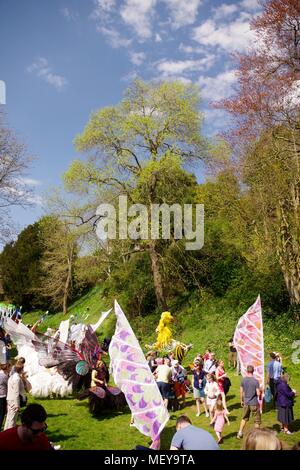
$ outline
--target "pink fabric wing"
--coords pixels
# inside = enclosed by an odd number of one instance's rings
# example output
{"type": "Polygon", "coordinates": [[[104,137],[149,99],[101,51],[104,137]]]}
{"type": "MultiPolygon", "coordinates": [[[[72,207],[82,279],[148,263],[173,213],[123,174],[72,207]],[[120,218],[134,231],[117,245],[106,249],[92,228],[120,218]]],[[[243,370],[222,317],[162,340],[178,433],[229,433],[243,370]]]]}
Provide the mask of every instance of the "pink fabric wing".
{"type": "Polygon", "coordinates": [[[241,367],[241,372],[244,377],[246,374],[246,369],[248,365],[254,365],[254,375],[258,380],[262,388],[264,388],[264,346],[263,329],[262,314],[260,297],[259,295],[256,301],[240,319],[236,328],[233,341],[238,354],[241,367]]]}
{"type": "Polygon", "coordinates": [[[158,388],[138,341],[119,304],[115,300],[115,313],[117,318],[117,322],[115,332],[110,344],[109,351],[111,361],[110,366],[115,383],[123,392],[134,419],[134,424],[141,433],[152,438],[153,445],[157,446],[160,434],[169,419],[169,415],[158,388]]]}

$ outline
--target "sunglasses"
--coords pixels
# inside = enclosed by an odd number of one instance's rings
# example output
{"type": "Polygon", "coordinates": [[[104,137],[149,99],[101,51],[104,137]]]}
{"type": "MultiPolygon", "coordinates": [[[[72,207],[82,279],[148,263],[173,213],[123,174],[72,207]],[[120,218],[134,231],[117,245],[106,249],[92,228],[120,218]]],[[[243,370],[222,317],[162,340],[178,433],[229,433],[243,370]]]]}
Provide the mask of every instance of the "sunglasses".
{"type": "Polygon", "coordinates": [[[47,428],[48,427],[46,423],[45,423],[44,427],[39,429],[35,429],[29,428],[31,431],[33,435],[38,435],[40,433],[44,432],[47,428]]]}

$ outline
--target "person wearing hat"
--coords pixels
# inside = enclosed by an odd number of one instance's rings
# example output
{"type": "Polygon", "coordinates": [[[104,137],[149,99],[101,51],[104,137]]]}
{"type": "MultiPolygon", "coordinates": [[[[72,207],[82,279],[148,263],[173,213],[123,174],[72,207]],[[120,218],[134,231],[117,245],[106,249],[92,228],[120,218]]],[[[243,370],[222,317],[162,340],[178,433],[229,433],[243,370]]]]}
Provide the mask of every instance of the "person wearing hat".
{"type": "Polygon", "coordinates": [[[174,391],[177,399],[182,398],[181,408],[185,406],[185,398],[186,392],[185,379],[187,374],[184,368],[180,365],[178,360],[174,360],[173,362],[172,369],[172,381],[174,385],[174,391]]]}

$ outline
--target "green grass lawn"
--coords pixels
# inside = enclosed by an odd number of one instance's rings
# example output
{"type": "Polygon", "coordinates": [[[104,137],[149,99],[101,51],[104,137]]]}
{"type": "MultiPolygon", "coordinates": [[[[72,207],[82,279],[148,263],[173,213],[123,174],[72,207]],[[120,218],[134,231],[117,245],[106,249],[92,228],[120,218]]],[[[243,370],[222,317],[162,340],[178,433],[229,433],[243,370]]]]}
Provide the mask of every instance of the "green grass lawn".
{"type": "MultiPolygon", "coordinates": [[[[34,400],[31,396],[29,401],[42,403],[49,415],[48,422],[48,433],[50,440],[61,445],[62,449],[68,450],[101,449],[132,449],[138,444],[147,446],[150,439],[142,435],[134,428],[129,427],[130,417],[129,408],[123,413],[107,413],[95,419],[89,412],[87,401],[78,401],[74,398],[34,400]]],[[[208,348],[214,350],[218,358],[227,360],[228,342],[234,331],[238,319],[246,310],[245,304],[238,307],[233,306],[225,299],[215,299],[207,296],[192,299],[184,299],[169,307],[175,319],[172,329],[174,338],[186,343],[193,342],[193,348],[185,359],[184,364],[190,364],[197,352],[203,352],[208,348]]],[[[296,323],[286,314],[269,317],[264,314],[265,359],[268,360],[268,351],[275,350],[282,352],[285,369],[291,376],[291,386],[300,392],[300,364],[292,364],[293,341],[300,339],[300,324],[296,323]]],[[[223,449],[241,449],[241,442],[235,438],[241,417],[239,390],[240,378],[231,373],[230,377],[232,385],[228,395],[228,407],[230,411],[230,426],[225,425],[223,449]]],[[[86,314],[88,306],[89,317],[87,321],[93,323],[97,321],[102,311],[106,310],[112,306],[112,302],[103,297],[101,287],[96,287],[72,304],[67,314],[86,314]]],[[[168,449],[175,430],[176,417],[185,412],[191,419],[193,424],[203,428],[215,435],[204,413],[196,418],[196,408],[194,399],[189,394],[186,409],[170,414],[170,419],[162,435],[162,449],[168,449]]],[[[142,347],[146,344],[155,341],[155,329],[159,320],[159,312],[142,317],[126,311],[125,312],[142,347]]],[[[300,441],[300,401],[297,397],[294,409],[295,421],[291,429],[296,432],[291,436],[281,435],[281,439],[289,445],[300,441]]],[[[279,431],[275,410],[266,410],[262,417],[262,425],[279,431]]],[[[61,320],[66,318],[62,313],[48,314],[40,330],[44,332],[47,327],[58,327],[61,320]]],[[[102,338],[113,333],[115,322],[113,311],[100,328],[99,334],[102,338]]],[[[41,312],[24,313],[23,322],[32,324],[40,317],[41,312]]],[[[254,424],[250,423],[248,429],[254,424]]]]}
{"type": "MultiPolygon", "coordinates": [[[[48,415],[48,428],[47,432],[49,439],[56,444],[60,444],[62,450],[94,450],[98,449],[111,450],[121,449],[126,450],[133,449],[137,444],[148,446],[150,442],[149,438],[142,435],[134,427],[129,427],[130,415],[129,408],[123,413],[106,413],[99,417],[94,417],[89,413],[87,401],[79,401],[73,398],[59,399],[36,399],[30,398],[29,403],[36,402],[41,404],[46,408],[48,415]]],[[[232,383],[227,402],[230,413],[230,426],[225,425],[223,434],[225,442],[221,445],[221,449],[228,449],[237,450],[241,448],[242,442],[235,438],[238,430],[241,417],[241,410],[239,396],[239,388],[240,378],[231,373],[230,378],[232,383]]],[[[185,409],[174,413],[170,412],[170,419],[162,434],[161,446],[163,450],[168,449],[175,430],[176,418],[183,413],[190,417],[193,424],[207,430],[215,437],[213,429],[209,425],[209,420],[203,412],[200,417],[196,417],[196,410],[195,401],[189,393],[185,409]]],[[[281,433],[280,438],[288,447],[300,441],[300,401],[297,397],[294,409],[295,421],[291,426],[291,430],[295,431],[293,435],[287,436],[281,433]]],[[[276,411],[266,409],[262,416],[262,426],[279,431],[279,423],[277,422],[276,411]]],[[[300,391],[300,382],[299,377],[291,380],[292,387],[300,391]]],[[[250,421],[246,429],[250,429],[254,423],[250,421]]]]}

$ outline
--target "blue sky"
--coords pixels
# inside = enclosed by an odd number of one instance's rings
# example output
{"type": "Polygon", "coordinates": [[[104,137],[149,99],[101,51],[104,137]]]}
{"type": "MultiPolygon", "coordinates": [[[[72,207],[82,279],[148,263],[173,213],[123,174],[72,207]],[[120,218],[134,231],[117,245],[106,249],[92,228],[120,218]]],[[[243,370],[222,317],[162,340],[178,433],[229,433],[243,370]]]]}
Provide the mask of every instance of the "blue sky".
{"type": "Polygon", "coordinates": [[[203,101],[202,109],[205,113],[204,131],[208,136],[215,133],[225,124],[224,115],[210,106],[210,101],[230,95],[235,82],[235,67],[230,54],[236,50],[243,52],[249,47],[253,37],[248,25],[251,18],[259,12],[257,0],[226,1],[222,0],[53,0],[49,1],[33,0],[0,0],[0,79],[6,83],[6,102],[5,109],[8,123],[26,144],[29,152],[36,157],[26,181],[35,191],[35,206],[27,210],[13,209],[13,217],[22,228],[38,218],[42,214],[41,196],[49,187],[59,185],[61,176],[73,159],[78,156],[73,146],[73,139],[84,127],[91,112],[104,106],[117,104],[131,81],[137,76],[146,79],[178,79],[195,83],[200,86],[203,101]]]}

